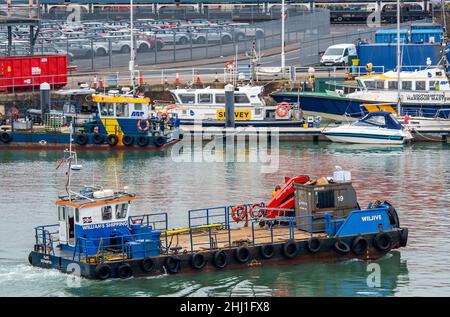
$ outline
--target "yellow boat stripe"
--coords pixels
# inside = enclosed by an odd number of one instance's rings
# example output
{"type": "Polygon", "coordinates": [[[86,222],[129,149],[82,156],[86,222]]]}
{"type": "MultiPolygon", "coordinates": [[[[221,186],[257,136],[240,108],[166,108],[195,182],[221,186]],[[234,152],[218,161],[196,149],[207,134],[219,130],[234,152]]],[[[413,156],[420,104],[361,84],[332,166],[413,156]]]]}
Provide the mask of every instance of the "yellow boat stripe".
{"type": "Polygon", "coordinates": [[[92,100],[95,102],[116,103],[148,103],[151,101],[150,98],[138,98],[119,96],[114,96],[96,95],[92,95],[92,100]]]}

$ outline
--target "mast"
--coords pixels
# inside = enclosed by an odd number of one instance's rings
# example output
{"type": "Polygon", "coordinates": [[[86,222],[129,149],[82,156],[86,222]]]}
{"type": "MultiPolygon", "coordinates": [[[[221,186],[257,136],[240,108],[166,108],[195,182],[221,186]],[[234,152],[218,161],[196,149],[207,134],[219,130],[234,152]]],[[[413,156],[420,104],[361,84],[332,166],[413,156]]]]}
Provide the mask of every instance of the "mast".
{"type": "Polygon", "coordinates": [[[401,66],[401,61],[400,56],[401,58],[400,41],[400,0],[397,0],[397,113],[399,117],[401,114],[401,98],[400,94],[401,88],[401,80],[400,76],[401,66]]]}
{"type": "Polygon", "coordinates": [[[282,13],[281,18],[281,24],[282,22],[281,29],[281,65],[282,73],[286,72],[285,71],[285,0],[282,0],[282,4],[281,13],[282,13]]]}
{"type": "Polygon", "coordinates": [[[135,88],[135,84],[134,75],[135,77],[134,71],[135,69],[134,64],[135,60],[134,41],[134,36],[133,9],[133,0],[130,0],[130,26],[131,30],[130,37],[130,59],[129,66],[131,83],[133,94],[134,92],[135,88]]]}

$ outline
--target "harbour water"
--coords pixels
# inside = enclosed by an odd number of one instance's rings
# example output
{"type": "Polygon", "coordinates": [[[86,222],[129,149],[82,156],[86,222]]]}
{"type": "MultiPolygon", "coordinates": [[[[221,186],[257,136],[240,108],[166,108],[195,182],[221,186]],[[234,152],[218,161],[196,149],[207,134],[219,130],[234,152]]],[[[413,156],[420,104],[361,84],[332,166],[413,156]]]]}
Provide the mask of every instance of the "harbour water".
{"type": "Polygon", "coordinates": [[[278,171],[274,173],[261,173],[261,163],[237,162],[180,162],[172,158],[170,151],[158,153],[136,151],[128,152],[78,152],[78,159],[84,169],[73,177],[74,186],[95,182],[110,188],[127,186],[138,195],[132,212],[168,211],[170,220],[169,227],[187,226],[187,210],[193,208],[247,202],[268,201],[276,184],[283,182],[285,176],[305,174],[315,177],[331,175],[336,165],[351,171],[354,185],[361,207],[375,199],[385,199],[391,201],[397,209],[401,225],[409,228],[408,247],[390,253],[374,265],[357,260],[335,263],[294,266],[286,265],[269,268],[257,268],[235,271],[223,271],[204,274],[102,281],[74,280],[56,270],[46,270],[30,266],[26,258],[33,246],[33,227],[40,224],[56,223],[56,208],[54,202],[65,186],[64,169],[53,171],[62,155],[61,151],[0,150],[0,296],[447,296],[450,292],[450,219],[449,215],[450,197],[450,145],[438,143],[424,143],[401,147],[371,146],[300,142],[296,143],[280,143],[278,171]],[[370,278],[375,271],[379,273],[375,279],[370,278]]]}

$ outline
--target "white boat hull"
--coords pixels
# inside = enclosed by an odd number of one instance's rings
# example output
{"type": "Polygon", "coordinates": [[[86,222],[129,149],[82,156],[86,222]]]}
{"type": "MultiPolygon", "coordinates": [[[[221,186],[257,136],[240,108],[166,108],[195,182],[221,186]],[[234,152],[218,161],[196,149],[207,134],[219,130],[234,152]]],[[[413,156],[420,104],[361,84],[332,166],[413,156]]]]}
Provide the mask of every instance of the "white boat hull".
{"type": "Polygon", "coordinates": [[[345,125],[330,129],[322,132],[324,135],[333,142],[367,144],[375,144],[400,145],[412,140],[412,136],[410,132],[406,130],[397,130],[382,128],[362,128],[349,125],[345,125]]]}

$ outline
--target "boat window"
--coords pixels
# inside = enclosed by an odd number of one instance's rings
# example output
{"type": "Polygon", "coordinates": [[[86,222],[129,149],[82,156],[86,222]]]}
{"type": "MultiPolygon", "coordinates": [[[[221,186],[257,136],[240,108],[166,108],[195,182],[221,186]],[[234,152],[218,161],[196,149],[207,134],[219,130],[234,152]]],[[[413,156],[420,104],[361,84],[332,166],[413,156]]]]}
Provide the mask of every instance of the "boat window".
{"type": "Polygon", "coordinates": [[[383,126],[386,124],[384,116],[374,116],[365,120],[366,122],[374,124],[374,125],[383,126]]]}
{"type": "Polygon", "coordinates": [[[212,102],[212,95],[210,94],[199,94],[198,97],[198,102],[201,103],[211,104],[212,102]]]}
{"type": "Polygon", "coordinates": [[[111,220],[112,218],[112,207],[110,206],[104,206],[106,207],[102,207],[102,220],[111,220]]]}
{"type": "Polygon", "coordinates": [[[65,219],[65,206],[59,206],[58,209],[58,215],[59,221],[64,221],[65,219]]]}
{"type": "Polygon", "coordinates": [[[78,224],[79,220],[79,210],[77,207],[75,210],[75,220],[78,224]]]}
{"type": "Polygon", "coordinates": [[[316,193],[316,204],[317,208],[321,209],[328,208],[333,208],[335,207],[334,198],[334,191],[332,190],[329,190],[325,191],[320,191],[316,193]]]}
{"type": "Polygon", "coordinates": [[[195,102],[195,94],[179,94],[179,98],[182,104],[183,103],[190,104],[194,104],[195,102]]]}
{"type": "Polygon", "coordinates": [[[134,103],[133,106],[134,106],[134,110],[139,111],[143,109],[143,107],[141,103],[134,103]]]}
{"type": "Polygon", "coordinates": [[[225,104],[225,94],[217,94],[215,95],[216,103],[219,104],[225,104]]]}
{"type": "Polygon", "coordinates": [[[439,81],[430,81],[429,84],[429,90],[437,90],[435,91],[439,90],[439,81]]]}
{"type": "Polygon", "coordinates": [[[116,206],[116,219],[121,219],[125,218],[127,214],[128,204],[119,204],[117,205],[116,206]]]}
{"type": "Polygon", "coordinates": [[[416,88],[414,89],[419,90],[425,90],[426,88],[426,82],[424,81],[416,81],[416,88]]]}
{"type": "Polygon", "coordinates": [[[250,103],[249,99],[248,99],[247,95],[243,94],[235,94],[234,99],[235,103],[250,103]]]}
{"type": "Polygon", "coordinates": [[[391,90],[397,90],[398,88],[398,82],[396,81],[388,81],[388,89],[391,90]]]}
{"type": "Polygon", "coordinates": [[[412,90],[412,82],[410,81],[402,81],[402,89],[405,90],[412,90]]]}
{"type": "Polygon", "coordinates": [[[129,116],[128,109],[128,103],[120,103],[116,104],[116,116],[119,117],[127,117],[129,116]]]}
{"type": "Polygon", "coordinates": [[[375,85],[377,89],[384,89],[384,81],[375,81],[375,85]]]}
{"type": "Polygon", "coordinates": [[[376,85],[375,87],[375,82],[373,81],[366,81],[364,82],[367,89],[375,89],[376,85]]]}

